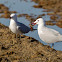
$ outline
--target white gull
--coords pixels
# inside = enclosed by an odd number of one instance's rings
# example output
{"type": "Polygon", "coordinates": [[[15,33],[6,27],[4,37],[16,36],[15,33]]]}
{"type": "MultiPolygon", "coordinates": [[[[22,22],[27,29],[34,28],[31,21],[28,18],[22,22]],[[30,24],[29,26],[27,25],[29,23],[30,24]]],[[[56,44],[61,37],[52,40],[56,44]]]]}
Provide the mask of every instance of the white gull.
{"type": "Polygon", "coordinates": [[[18,22],[17,19],[17,15],[15,14],[11,14],[10,17],[10,23],[9,28],[12,32],[16,34],[16,38],[18,33],[19,34],[27,33],[32,30],[27,26],[22,23],[18,22]]]}
{"type": "Polygon", "coordinates": [[[53,29],[49,28],[48,29],[45,25],[45,21],[41,18],[37,19],[34,23],[31,23],[35,25],[38,24],[38,34],[41,40],[49,44],[52,43],[52,47],[53,47],[55,42],[59,42],[62,41],[62,35],[57,31],[53,29]]]}

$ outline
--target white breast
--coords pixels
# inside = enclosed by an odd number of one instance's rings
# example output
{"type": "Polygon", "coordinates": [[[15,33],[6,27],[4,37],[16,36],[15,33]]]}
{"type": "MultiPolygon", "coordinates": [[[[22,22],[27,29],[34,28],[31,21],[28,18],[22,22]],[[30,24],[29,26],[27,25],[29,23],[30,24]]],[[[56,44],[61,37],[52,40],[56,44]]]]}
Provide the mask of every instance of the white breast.
{"type": "Polygon", "coordinates": [[[58,36],[57,36],[53,33],[51,33],[53,32],[47,29],[49,28],[44,27],[40,27],[39,25],[38,29],[38,33],[41,40],[47,43],[53,43],[58,41],[58,36]]]}
{"type": "Polygon", "coordinates": [[[17,25],[15,21],[13,20],[10,21],[9,29],[14,33],[19,33],[17,29],[17,25]]]}

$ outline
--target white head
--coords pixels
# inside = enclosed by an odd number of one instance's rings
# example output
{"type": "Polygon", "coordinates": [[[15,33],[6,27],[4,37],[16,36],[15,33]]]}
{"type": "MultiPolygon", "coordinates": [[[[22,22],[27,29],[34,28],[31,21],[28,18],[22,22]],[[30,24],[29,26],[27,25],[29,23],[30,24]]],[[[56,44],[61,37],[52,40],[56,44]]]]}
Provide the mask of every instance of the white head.
{"type": "Polygon", "coordinates": [[[10,15],[10,19],[14,19],[12,20],[17,21],[17,15],[13,13],[13,14],[10,15]]]}
{"type": "Polygon", "coordinates": [[[42,19],[44,18],[40,18],[38,19],[33,23],[32,24],[36,25],[36,24],[40,25],[40,23],[43,27],[45,23],[46,22],[42,19]]]}

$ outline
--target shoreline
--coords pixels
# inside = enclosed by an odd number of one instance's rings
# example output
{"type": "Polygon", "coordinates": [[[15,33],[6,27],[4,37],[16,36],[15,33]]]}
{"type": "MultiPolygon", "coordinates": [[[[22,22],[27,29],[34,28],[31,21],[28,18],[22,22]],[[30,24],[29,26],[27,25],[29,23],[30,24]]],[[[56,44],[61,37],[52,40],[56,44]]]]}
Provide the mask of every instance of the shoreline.
{"type": "Polygon", "coordinates": [[[44,45],[37,40],[31,37],[25,36],[26,35],[21,35],[21,40],[19,40],[19,36],[17,40],[15,37],[15,34],[10,31],[9,32],[9,28],[2,24],[0,24],[0,58],[1,60],[0,61],[5,61],[3,62],[8,61],[13,62],[17,61],[16,62],[20,61],[25,62],[42,62],[40,61],[44,62],[43,61],[47,62],[51,61],[49,62],[56,62],[54,61],[61,62],[62,62],[62,51],[58,51],[54,49],[50,48],[50,46],[44,45]]]}

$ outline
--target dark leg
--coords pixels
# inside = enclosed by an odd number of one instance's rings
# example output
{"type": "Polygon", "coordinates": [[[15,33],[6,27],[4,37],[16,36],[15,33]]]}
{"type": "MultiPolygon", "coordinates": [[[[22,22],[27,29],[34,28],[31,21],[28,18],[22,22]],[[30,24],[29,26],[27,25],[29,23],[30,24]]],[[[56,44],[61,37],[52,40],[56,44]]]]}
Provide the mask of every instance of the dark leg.
{"type": "Polygon", "coordinates": [[[48,48],[50,48],[49,42],[48,44],[48,48]]]}
{"type": "Polygon", "coordinates": [[[21,33],[20,35],[20,41],[21,39],[21,33]]]}
{"type": "Polygon", "coordinates": [[[17,33],[16,35],[16,40],[17,38],[17,33]]]}
{"type": "Polygon", "coordinates": [[[52,49],[54,47],[54,43],[52,43],[52,49]]]}

